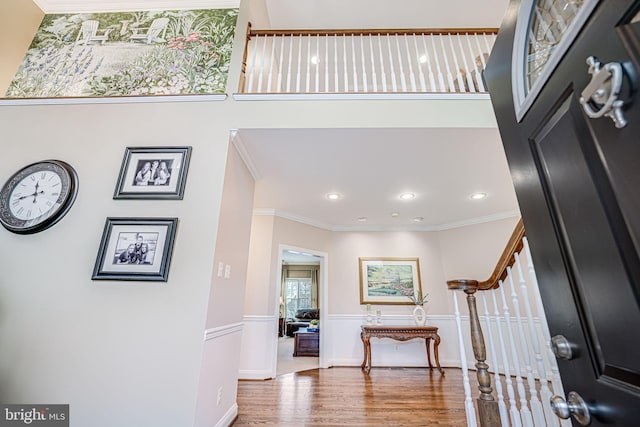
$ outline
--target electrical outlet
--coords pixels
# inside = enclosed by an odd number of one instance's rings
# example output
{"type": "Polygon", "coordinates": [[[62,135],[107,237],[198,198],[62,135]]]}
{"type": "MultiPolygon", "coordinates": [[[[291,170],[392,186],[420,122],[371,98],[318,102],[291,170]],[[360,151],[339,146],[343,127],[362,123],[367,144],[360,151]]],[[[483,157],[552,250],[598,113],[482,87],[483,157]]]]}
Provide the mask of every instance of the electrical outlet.
{"type": "Polygon", "coordinates": [[[221,385],[218,389],[217,394],[217,405],[220,405],[222,398],[222,394],[223,388],[221,385]]]}
{"type": "Polygon", "coordinates": [[[231,270],[231,266],[230,265],[226,265],[224,272],[224,278],[226,279],[230,279],[231,270]]]}
{"type": "Polygon", "coordinates": [[[218,277],[222,277],[223,276],[224,268],[224,264],[223,262],[219,262],[217,274],[218,277]]]}

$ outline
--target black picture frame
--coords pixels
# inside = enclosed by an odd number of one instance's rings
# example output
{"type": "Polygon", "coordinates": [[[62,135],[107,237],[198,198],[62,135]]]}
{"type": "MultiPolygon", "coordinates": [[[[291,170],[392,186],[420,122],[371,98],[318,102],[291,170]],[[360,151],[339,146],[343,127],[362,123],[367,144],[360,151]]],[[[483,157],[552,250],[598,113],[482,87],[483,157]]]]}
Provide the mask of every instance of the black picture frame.
{"type": "Polygon", "coordinates": [[[158,281],[167,282],[178,218],[119,218],[107,217],[93,272],[92,280],[158,281]]]}
{"type": "Polygon", "coordinates": [[[192,149],[189,145],[180,147],[127,147],[125,152],[113,197],[115,199],[183,199],[186,180],[192,149]]]}

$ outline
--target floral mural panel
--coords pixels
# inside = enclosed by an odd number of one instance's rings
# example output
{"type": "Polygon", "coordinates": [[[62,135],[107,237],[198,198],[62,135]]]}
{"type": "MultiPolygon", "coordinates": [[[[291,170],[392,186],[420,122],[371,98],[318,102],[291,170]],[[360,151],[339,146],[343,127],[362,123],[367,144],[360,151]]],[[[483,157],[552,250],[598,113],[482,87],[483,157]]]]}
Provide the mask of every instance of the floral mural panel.
{"type": "Polygon", "coordinates": [[[46,14],[5,96],[9,98],[99,97],[206,94],[225,93],[234,34],[238,13],[238,9],[205,9],[69,14],[46,14]]]}

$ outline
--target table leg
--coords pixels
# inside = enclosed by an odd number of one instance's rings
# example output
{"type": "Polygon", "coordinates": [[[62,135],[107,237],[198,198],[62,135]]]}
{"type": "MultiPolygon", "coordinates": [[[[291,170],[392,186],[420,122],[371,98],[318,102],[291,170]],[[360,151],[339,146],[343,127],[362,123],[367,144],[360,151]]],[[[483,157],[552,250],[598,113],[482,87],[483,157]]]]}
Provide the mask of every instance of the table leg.
{"type": "Polygon", "coordinates": [[[438,351],[438,347],[440,343],[440,337],[436,333],[436,337],[434,343],[434,349],[435,361],[437,369],[439,370],[442,375],[444,375],[444,371],[441,367],[440,365],[438,351]]]}
{"type": "Polygon", "coordinates": [[[365,336],[364,332],[361,332],[361,339],[363,343],[363,361],[361,365],[361,369],[364,371],[369,372],[370,368],[370,340],[368,336],[365,336]]]}
{"type": "Polygon", "coordinates": [[[431,360],[430,342],[431,338],[430,337],[426,337],[428,338],[425,338],[425,341],[427,356],[428,365],[430,369],[433,368],[431,360]]]}

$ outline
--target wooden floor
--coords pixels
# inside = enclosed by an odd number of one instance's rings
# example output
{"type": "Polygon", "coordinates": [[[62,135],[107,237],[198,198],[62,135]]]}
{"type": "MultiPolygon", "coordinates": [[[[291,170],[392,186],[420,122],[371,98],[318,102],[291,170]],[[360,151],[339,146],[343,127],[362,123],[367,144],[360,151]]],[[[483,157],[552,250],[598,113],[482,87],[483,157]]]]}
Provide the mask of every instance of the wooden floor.
{"type": "Polygon", "coordinates": [[[396,426],[467,426],[464,408],[464,393],[461,370],[454,368],[445,369],[446,375],[442,377],[438,371],[425,368],[384,368],[374,367],[368,376],[358,368],[337,367],[328,369],[317,369],[279,376],[275,380],[257,381],[239,381],[238,398],[239,414],[233,427],[252,426],[373,426],[377,427],[396,426]]]}

